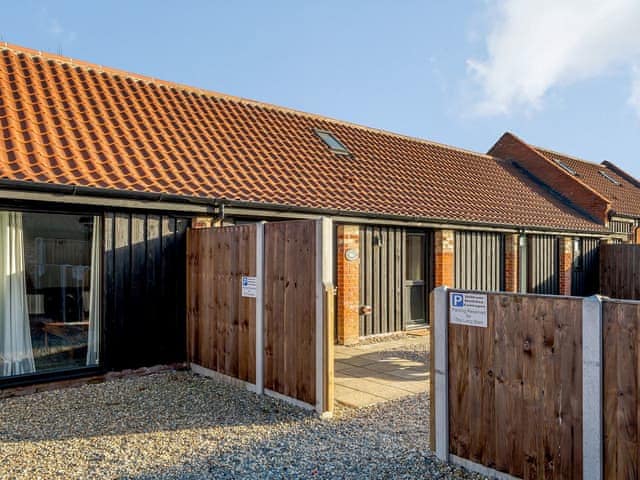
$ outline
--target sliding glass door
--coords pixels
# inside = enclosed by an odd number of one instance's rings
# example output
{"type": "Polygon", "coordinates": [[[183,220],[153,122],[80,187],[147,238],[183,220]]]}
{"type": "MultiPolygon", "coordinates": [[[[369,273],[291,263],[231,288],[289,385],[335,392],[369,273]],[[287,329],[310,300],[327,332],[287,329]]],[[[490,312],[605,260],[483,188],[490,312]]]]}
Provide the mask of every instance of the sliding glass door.
{"type": "Polygon", "coordinates": [[[73,369],[98,365],[100,360],[100,301],[101,217],[95,216],[6,211],[0,212],[0,378],[73,369]]]}

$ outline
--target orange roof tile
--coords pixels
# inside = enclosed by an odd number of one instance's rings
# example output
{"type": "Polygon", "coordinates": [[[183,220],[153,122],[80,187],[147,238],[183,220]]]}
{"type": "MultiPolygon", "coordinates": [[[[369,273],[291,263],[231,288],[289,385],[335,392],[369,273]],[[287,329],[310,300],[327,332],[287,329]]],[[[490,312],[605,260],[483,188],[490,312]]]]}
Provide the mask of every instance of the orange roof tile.
{"type": "Polygon", "coordinates": [[[640,188],[624,176],[619,174],[615,167],[611,168],[604,164],[597,164],[539,147],[533,147],[540,153],[551,160],[563,162],[577,172],[579,178],[585,183],[605,197],[610,201],[613,209],[613,213],[625,216],[640,217],[640,188]],[[604,173],[619,183],[617,185],[608,180],[602,173],[604,173]]]}
{"type": "Polygon", "coordinates": [[[533,182],[510,163],[490,156],[297,111],[166,82],[6,44],[0,52],[0,179],[91,187],[141,192],[157,192],[195,197],[384,215],[582,231],[602,231],[602,226],[591,221],[533,182]],[[313,130],[329,130],[351,153],[350,157],[331,152],[313,130]]]}

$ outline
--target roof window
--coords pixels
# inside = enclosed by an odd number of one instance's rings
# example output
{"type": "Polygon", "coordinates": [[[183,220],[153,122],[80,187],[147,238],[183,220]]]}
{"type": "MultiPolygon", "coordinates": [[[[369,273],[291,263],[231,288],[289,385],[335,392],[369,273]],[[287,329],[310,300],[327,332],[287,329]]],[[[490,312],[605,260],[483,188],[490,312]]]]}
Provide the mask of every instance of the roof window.
{"type": "Polygon", "coordinates": [[[577,172],[572,168],[570,166],[559,160],[555,160],[556,164],[570,174],[574,176],[578,176],[577,172]]]}
{"type": "Polygon", "coordinates": [[[315,132],[324,143],[335,153],[348,155],[350,153],[345,146],[330,132],[316,129],[315,132]]]}
{"type": "Polygon", "coordinates": [[[621,183],[603,171],[599,171],[600,176],[601,175],[610,182],[614,184],[615,185],[621,185],[621,183]]]}

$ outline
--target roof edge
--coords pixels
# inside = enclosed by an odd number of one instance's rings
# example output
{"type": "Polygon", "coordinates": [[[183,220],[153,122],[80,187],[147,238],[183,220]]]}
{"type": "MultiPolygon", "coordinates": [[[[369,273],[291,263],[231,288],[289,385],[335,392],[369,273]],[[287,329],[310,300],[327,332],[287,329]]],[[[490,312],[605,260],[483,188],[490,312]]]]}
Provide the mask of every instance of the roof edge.
{"type": "Polygon", "coordinates": [[[609,161],[606,160],[599,164],[611,170],[624,179],[632,184],[636,187],[640,188],[640,181],[627,172],[616,165],[609,161]]]}
{"type": "Polygon", "coordinates": [[[563,197],[567,198],[604,224],[606,224],[612,205],[610,200],[579,179],[570,175],[554,162],[535,148],[511,132],[505,132],[491,148],[488,153],[506,160],[513,160],[530,173],[563,197]]]}
{"type": "MultiPolygon", "coordinates": [[[[425,217],[351,210],[333,209],[286,204],[237,200],[225,198],[202,197],[137,191],[94,187],[55,184],[18,180],[0,179],[0,189],[38,193],[52,193],[64,196],[91,197],[140,200],[151,203],[161,201],[178,204],[207,205],[218,209],[223,206],[259,210],[271,210],[275,212],[289,212],[314,214],[319,216],[326,215],[341,217],[359,217],[374,220],[383,220],[466,226],[500,228],[513,231],[528,230],[556,232],[571,234],[607,235],[609,233],[596,228],[592,229],[584,228],[567,228],[566,226],[520,225],[505,223],[493,223],[482,221],[465,220],[442,217],[425,217]]],[[[594,223],[594,227],[600,224],[594,223]]]]}

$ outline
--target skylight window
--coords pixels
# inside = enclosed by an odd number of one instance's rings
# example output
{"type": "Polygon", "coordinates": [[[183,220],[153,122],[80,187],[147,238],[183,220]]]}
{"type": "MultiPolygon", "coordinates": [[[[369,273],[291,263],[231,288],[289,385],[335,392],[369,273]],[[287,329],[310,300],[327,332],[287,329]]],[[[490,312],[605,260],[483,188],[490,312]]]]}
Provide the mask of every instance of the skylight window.
{"type": "Polygon", "coordinates": [[[556,164],[570,174],[574,176],[577,176],[577,172],[572,168],[570,166],[559,160],[555,160],[556,164]]]}
{"type": "Polygon", "coordinates": [[[315,130],[315,132],[326,145],[334,152],[340,154],[344,154],[348,155],[350,153],[345,146],[330,132],[325,131],[321,130],[315,130]]]}
{"type": "Polygon", "coordinates": [[[599,171],[600,175],[601,175],[610,182],[614,184],[615,185],[622,185],[618,181],[603,171],[599,171]]]}

